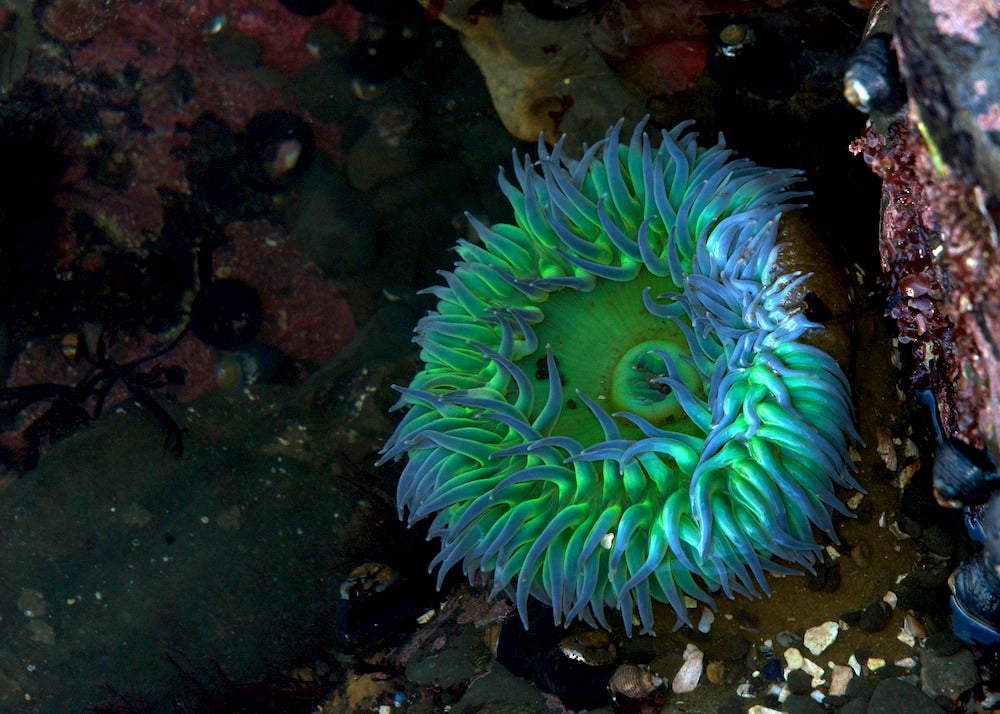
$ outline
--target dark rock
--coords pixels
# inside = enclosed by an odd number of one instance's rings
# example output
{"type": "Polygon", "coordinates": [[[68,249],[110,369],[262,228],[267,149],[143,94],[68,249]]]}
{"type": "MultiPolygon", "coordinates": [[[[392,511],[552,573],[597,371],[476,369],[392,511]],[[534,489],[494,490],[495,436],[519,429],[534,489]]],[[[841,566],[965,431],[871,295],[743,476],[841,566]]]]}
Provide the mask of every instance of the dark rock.
{"type": "Polygon", "coordinates": [[[808,695],[800,694],[793,694],[783,703],[783,710],[791,714],[825,714],[826,711],[823,705],[818,702],[808,695]]]}
{"type": "Polygon", "coordinates": [[[922,644],[924,649],[940,657],[947,657],[953,655],[961,649],[963,643],[950,631],[944,630],[932,634],[925,638],[922,644]]]}
{"type": "Polygon", "coordinates": [[[974,656],[970,650],[962,648],[951,656],[940,656],[926,650],[921,656],[921,683],[925,692],[932,696],[943,694],[953,699],[963,691],[976,684],[979,680],[974,656]]]}
{"type": "Polygon", "coordinates": [[[888,663],[877,670],[876,675],[879,680],[887,680],[905,676],[910,673],[910,671],[892,663],[888,663]]]}
{"type": "Polygon", "coordinates": [[[824,698],[823,703],[827,710],[833,709],[838,710],[853,699],[845,695],[828,695],[824,698]]]}
{"type": "Polygon", "coordinates": [[[884,629],[891,619],[893,611],[892,607],[888,603],[883,600],[879,600],[868,605],[864,610],[858,623],[858,627],[865,632],[872,633],[879,632],[884,629]]]}
{"type": "Polygon", "coordinates": [[[945,710],[940,707],[916,687],[899,679],[892,678],[884,680],[877,685],[869,702],[868,709],[868,714],[944,714],[945,710]]]}
{"type": "Polygon", "coordinates": [[[505,667],[491,667],[487,673],[473,680],[459,701],[450,710],[455,714],[465,714],[469,712],[482,712],[491,711],[544,712],[547,708],[541,692],[527,680],[513,675],[505,667]]]}
{"type": "Polygon", "coordinates": [[[870,681],[866,677],[854,676],[848,683],[844,694],[853,699],[862,698],[866,699],[870,697],[873,691],[873,687],[870,681]]]}
{"type": "Polygon", "coordinates": [[[802,669],[790,671],[787,678],[788,687],[792,694],[803,695],[808,695],[812,690],[812,677],[802,669]]]}
{"type": "Polygon", "coordinates": [[[803,638],[801,634],[797,632],[785,630],[785,631],[778,632],[774,639],[775,643],[781,648],[786,649],[790,647],[801,647],[803,644],[803,638]]]}
{"type": "Polygon", "coordinates": [[[476,662],[488,662],[488,655],[481,637],[474,628],[465,628],[456,635],[448,638],[446,646],[439,651],[429,654],[425,652],[411,660],[406,667],[405,673],[408,680],[422,686],[429,686],[437,682],[442,689],[449,689],[469,680],[482,671],[476,662]]]}
{"type": "Polygon", "coordinates": [[[869,702],[868,698],[858,698],[848,702],[838,709],[838,714],[866,714],[869,710],[869,702]]]}

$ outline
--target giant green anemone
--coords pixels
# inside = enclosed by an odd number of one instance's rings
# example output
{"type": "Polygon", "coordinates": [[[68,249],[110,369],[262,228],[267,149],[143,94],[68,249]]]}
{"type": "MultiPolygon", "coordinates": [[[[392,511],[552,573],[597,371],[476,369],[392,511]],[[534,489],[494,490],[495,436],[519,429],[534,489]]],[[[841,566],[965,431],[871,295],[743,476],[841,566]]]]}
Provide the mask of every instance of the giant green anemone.
{"type": "Polygon", "coordinates": [[[660,134],[658,147],[641,123],[626,144],[620,141],[621,122],[575,161],[539,142],[539,159],[514,160],[517,186],[500,174],[500,186],[513,208],[515,223],[487,226],[470,216],[481,243],[458,241],[455,270],[441,273],[446,285],[428,289],[440,301],[415,329],[424,367],[407,387],[397,387],[406,413],[383,449],[381,462],[407,456],[398,487],[398,507],[411,523],[432,517],[428,538],[440,538],[439,581],[458,562],[471,579],[478,570],[492,578],[493,592],[511,595],[526,625],[529,596],[550,606],[557,624],[580,618],[607,627],[606,609],[618,609],[629,634],[636,611],[645,631],[653,628],[652,600],[666,603],[689,625],[685,595],[714,607],[710,593],[769,593],[764,573],[809,571],[822,556],[813,526],[835,540],[831,511],[847,512],[834,492],[834,484],[857,489],[848,448],[857,438],[848,381],[833,357],[802,339],[818,327],[794,306],[809,276],[780,269],[776,239],[778,218],[805,194],[790,189],[802,179],[798,171],[765,169],[727,150],[722,139],[712,148],[701,148],[685,123],[660,134]]]}

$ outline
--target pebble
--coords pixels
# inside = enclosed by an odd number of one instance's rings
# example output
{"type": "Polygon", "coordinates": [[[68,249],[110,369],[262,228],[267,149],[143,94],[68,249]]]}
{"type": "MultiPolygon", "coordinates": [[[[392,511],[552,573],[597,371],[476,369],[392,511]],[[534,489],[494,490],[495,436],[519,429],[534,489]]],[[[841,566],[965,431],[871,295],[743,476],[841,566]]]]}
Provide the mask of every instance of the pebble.
{"type": "Polygon", "coordinates": [[[824,706],[808,695],[800,694],[793,694],[783,703],[783,710],[790,714],[825,714],[826,710],[824,706]]]}
{"type": "Polygon", "coordinates": [[[846,703],[837,710],[838,714],[867,714],[868,710],[869,702],[868,698],[861,698],[859,699],[854,699],[846,703]]]}
{"type": "Polygon", "coordinates": [[[923,649],[941,657],[946,657],[957,653],[962,647],[961,641],[949,630],[943,630],[927,636],[922,643],[923,649]]]}
{"type": "Polygon", "coordinates": [[[932,525],[926,528],[922,534],[922,542],[930,551],[936,555],[946,558],[951,556],[954,550],[954,538],[949,532],[937,525],[932,525]]]}
{"type": "Polygon", "coordinates": [[[726,668],[724,663],[719,661],[711,661],[706,666],[705,670],[707,679],[713,684],[720,684],[725,680],[726,668]]]}
{"type": "Polygon", "coordinates": [[[802,636],[793,631],[785,630],[777,633],[775,637],[775,642],[780,648],[799,647],[803,644],[802,636]]]}
{"type": "Polygon", "coordinates": [[[852,669],[845,665],[834,665],[831,669],[829,688],[829,695],[833,696],[837,696],[845,694],[850,680],[854,677],[854,673],[852,669]]]}
{"type": "Polygon", "coordinates": [[[835,622],[831,621],[827,621],[818,626],[807,629],[804,636],[804,643],[807,649],[814,655],[819,655],[831,645],[836,640],[839,630],[839,625],[835,622]]]}
{"type": "Polygon", "coordinates": [[[784,651],[784,656],[787,667],[790,670],[799,670],[803,667],[804,659],[799,649],[794,647],[789,647],[784,651]]]}
{"type": "Polygon", "coordinates": [[[863,698],[868,699],[871,695],[873,691],[873,686],[869,680],[864,677],[856,676],[847,683],[845,694],[853,699],[863,698]]]}
{"type": "Polygon", "coordinates": [[[977,683],[979,679],[974,657],[971,651],[963,648],[952,655],[943,657],[925,650],[921,659],[921,685],[925,693],[931,696],[943,694],[952,699],[965,690],[977,683]]]}
{"type": "Polygon", "coordinates": [[[714,613],[710,609],[706,607],[702,611],[697,627],[698,631],[704,634],[710,632],[712,624],[714,623],[715,619],[714,613]]]}
{"type": "Polygon", "coordinates": [[[760,668],[761,676],[766,680],[772,682],[780,682],[784,680],[781,664],[777,659],[770,659],[760,668]]]}
{"type": "Polygon", "coordinates": [[[684,662],[674,678],[671,685],[674,692],[679,694],[693,691],[698,685],[703,670],[704,654],[697,646],[689,643],[684,652],[684,662]]]}
{"type": "Polygon", "coordinates": [[[893,614],[893,608],[889,603],[883,600],[879,600],[870,604],[865,608],[857,625],[863,631],[869,633],[874,633],[879,632],[887,626],[893,614]]]}
{"type": "Polygon", "coordinates": [[[820,666],[807,658],[804,658],[802,669],[813,677],[813,686],[818,686],[823,680],[824,671],[820,666]]]}
{"type": "Polygon", "coordinates": [[[808,695],[812,689],[812,676],[801,669],[794,669],[788,673],[787,680],[788,687],[792,694],[799,695],[808,695]]]}
{"type": "Polygon", "coordinates": [[[945,710],[940,707],[916,687],[902,680],[892,678],[881,681],[875,689],[869,701],[867,710],[868,714],[945,714],[945,710]]]}

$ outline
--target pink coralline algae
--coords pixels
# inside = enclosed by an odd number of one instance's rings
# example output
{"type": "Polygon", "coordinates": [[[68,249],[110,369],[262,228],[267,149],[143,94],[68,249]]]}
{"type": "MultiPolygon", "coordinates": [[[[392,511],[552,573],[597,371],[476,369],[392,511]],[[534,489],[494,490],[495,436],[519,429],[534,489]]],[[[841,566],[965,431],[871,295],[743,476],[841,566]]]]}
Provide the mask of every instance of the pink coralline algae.
{"type": "Polygon", "coordinates": [[[227,227],[228,245],[216,253],[216,276],[237,278],[257,289],[261,296],[264,310],[264,320],[259,337],[261,342],[277,347],[290,358],[320,364],[335,356],[354,336],[356,329],[351,309],[336,283],[325,277],[317,267],[296,250],[286,245],[286,238],[272,225],[264,221],[234,223],[227,227]]]}
{"type": "Polygon", "coordinates": [[[930,9],[935,15],[935,22],[938,32],[943,35],[957,36],[972,44],[978,44],[978,29],[984,22],[995,21],[1000,17],[1000,5],[994,0],[930,0],[929,5],[930,9]]]}

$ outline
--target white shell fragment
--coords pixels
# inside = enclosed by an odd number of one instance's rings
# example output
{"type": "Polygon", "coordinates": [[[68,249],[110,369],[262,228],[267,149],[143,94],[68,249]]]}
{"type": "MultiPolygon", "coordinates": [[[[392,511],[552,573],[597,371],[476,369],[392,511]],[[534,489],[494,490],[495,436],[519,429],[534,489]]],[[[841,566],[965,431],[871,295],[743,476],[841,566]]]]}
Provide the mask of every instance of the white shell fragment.
{"type": "Polygon", "coordinates": [[[814,655],[819,655],[831,645],[836,639],[839,632],[839,625],[835,622],[831,621],[827,621],[818,626],[807,629],[804,635],[804,643],[807,649],[814,655]]]}
{"type": "Polygon", "coordinates": [[[671,686],[673,691],[679,694],[691,692],[697,687],[703,670],[704,654],[700,649],[689,642],[683,655],[684,662],[673,679],[671,686]]]}
{"type": "Polygon", "coordinates": [[[808,658],[804,658],[802,669],[804,671],[812,677],[812,686],[815,687],[821,686],[825,682],[824,677],[824,672],[823,668],[808,658]]]}

